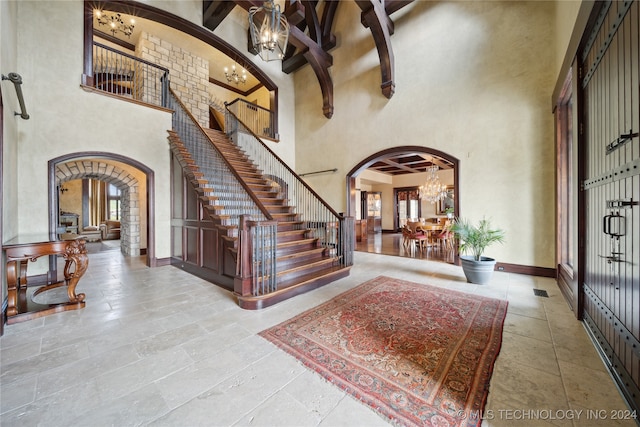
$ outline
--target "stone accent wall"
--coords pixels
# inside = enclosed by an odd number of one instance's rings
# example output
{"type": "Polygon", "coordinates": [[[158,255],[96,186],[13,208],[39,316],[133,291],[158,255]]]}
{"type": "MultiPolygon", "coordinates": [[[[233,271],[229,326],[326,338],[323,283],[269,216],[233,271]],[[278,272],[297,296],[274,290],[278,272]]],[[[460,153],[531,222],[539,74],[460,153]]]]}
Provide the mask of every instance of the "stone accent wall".
{"type": "Polygon", "coordinates": [[[209,127],[209,96],[208,92],[209,82],[209,64],[207,60],[157,37],[148,33],[143,32],[136,47],[136,56],[153,63],[170,69],[170,86],[178,95],[181,101],[203,127],[209,127]]]}
{"type": "Polygon", "coordinates": [[[114,165],[105,162],[94,160],[76,160],[56,165],[56,186],[67,181],[86,178],[98,179],[114,185],[120,189],[121,193],[121,251],[127,256],[140,256],[140,231],[141,224],[139,198],[139,184],[137,179],[124,170],[114,165]]]}

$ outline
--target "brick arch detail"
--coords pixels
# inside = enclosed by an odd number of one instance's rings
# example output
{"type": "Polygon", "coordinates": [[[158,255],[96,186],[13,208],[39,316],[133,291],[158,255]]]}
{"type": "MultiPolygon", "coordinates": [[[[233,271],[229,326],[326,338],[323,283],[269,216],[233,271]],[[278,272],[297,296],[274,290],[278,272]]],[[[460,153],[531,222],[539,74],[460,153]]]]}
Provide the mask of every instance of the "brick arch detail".
{"type": "Polygon", "coordinates": [[[122,168],[102,160],[84,159],[86,160],[75,160],[57,164],[55,170],[55,178],[56,186],[71,180],[87,178],[99,179],[115,186],[121,190],[121,252],[128,256],[140,256],[141,223],[139,196],[139,184],[137,179],[122,168]]]}

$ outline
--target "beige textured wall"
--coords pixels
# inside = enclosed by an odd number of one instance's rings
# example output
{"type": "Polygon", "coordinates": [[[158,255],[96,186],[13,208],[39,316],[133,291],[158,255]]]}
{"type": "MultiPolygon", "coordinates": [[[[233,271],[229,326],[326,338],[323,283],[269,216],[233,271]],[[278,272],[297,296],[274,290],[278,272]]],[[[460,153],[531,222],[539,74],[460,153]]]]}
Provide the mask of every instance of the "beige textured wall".
{"type": "MultiPolygon", "coordinates": [[[[4,80],[1,84],[1,93],[3,105],[2,148],[2,225],[2,242],[6,241],[16,236],[18,232],[17,165],[17,158],[18,122],[24,119],[14,115],[14,111],[19,110],[16,94],[12,84],[4,80]]],[[[18,72],[17,63],[17,3],[13,1],[0,1],[0,27],[1,31],[0,56],[0,72],[4,74],[11,72],[18,72]]],[[[0,305],[3,309],[7,296],[6,273],[4,269],[0,273],[0,305]]]]}
{"type": "Polygon", "coordinates": [[[391,39],[394,48],[396,92],[390,101],[381,94],[379,60],[370,31],[360,24],[360,11],[353,2],[341,3],[336,28],[345,29],[337,34],[338,45],[332,52],[334,60],[331,70],[335,91],[335,113],[329,121],[322,116],[320,91],[313,72],[308,66],[296,75],[296,90],[302,94],[296,98],[296,164],[298,170],[319,170],[337,167],[340,172],[330,175],[309,176],[308,183],[340,212],[346,210],[345,176],[356,164],[373,153],[395,146],[418,145],[438,149],[460,159],[460,178],[461,214],[474,220],[487,216],[506,231],[506,244],[491,247],[487,254],[503,262],[554,268],[554,132],[549,100],[556,79],[557,59],[554,48],[555,6],[552,2],[462,2],[415,2],[394,16],[395,32],[391,39]]]}
{"type": "MultiPolygon", "coordinates": [[[[17,235],[19,222],[18,213],[17,151],[18,147],[18,126],[23,119],[14,115],[14,111],[21,111],[13,84],[8,81],[1,81],[3,108],[3,124],[2,193],[3,200],[2,207],[2,237],[3,241],[9,240],[17,235]]],[[[17,64],[17,1],[0,1],[0,26],[1,32],[0,55],[0,73],[6,75],[12,72],[22,73],[17,64]]],[[[30,86],[33,82],[25,82],[22,89],[25,95],[31,92],[30,86]]],[[[31,104],[26,103],[27,112],[30,113],[31,104]]]]}
{"type": "Polygon", "coordinates": [[[159,258],[170,257],[170,220],[169,151],[166,132],[171,126],[171,117],[169,113],[84,91],[79,87],[82,68],[82,1],[52,2],[49,8],[44,2],[27,1],[18,3],[18,40],[20,48],[18,66],[29,85],[26,101],[30,108],[31,119],[18,124],[19,134],[17,163],[19,190],[18,202],[19,232],[48,232],[47,191],[48,187],[47,162],[53,158],[74,152],[97,151],[115,153],[137,160],[155,172],[155,255],[159,258]]]}
{"type": "Polygon", "coordinates": [[[563,0],[555,2],[555,11],[556,15],[555,28],[555,44],[556,66],[556,75],[558,75],[563,61],[577,16],[579,10],[582,2],[581,0],[563,0]]]}

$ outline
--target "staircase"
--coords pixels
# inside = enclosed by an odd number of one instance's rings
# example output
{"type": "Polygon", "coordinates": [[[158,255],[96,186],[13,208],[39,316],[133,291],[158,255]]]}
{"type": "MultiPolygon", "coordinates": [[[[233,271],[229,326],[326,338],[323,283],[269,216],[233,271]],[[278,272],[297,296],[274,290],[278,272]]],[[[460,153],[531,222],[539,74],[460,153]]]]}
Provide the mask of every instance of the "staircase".
{"type": "Polygon", "coordinates": [[[339,233],[340,221],[310,221],[298,213],[288,197],[290,190],[289,184],[274,175],[265,174],[224,132],[213,129],[202,129],[207,139],[211,153],[204,153],[205,159],[215,154],[223,157],[231,175],[235,175],[242,184],[232,191],[227,183],[213,181],[223,172],[213,170],[195,159],[193,154],[194,148],[189,149],[176,130],[169,131],[169,142],[172,151],[195,190],[202,207],[217,229],[222,242],[220,246],[226,255],[230,255],[237,266],[234,281],[234,291],[241,307],[249,309],[260,309],[349,275],[350,265],[337,256],[336,239],[324,238],[330,233],[339,233]],[[262,238],[259,229],[271,225],[275,231],[275,249],[272,261],[256,252],[256,246],[268,253],[272,245],[270,237],[262,238]],[[253,204],[260,208],[260,213],[253,212],[244,220],[248,207],[253,204]],[[237,193],[239,201],[234,201],[233,191],[237,193]],[[254,203],[243,193],[249,193],[254,203]],[[275,267],[269,270],[271,263],[275,267]]]}

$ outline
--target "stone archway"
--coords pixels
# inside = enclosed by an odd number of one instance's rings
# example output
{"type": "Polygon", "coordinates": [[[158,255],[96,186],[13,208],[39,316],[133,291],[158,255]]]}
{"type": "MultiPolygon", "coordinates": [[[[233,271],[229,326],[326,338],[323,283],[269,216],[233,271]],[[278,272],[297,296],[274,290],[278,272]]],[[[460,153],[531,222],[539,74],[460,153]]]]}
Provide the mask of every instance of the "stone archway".
{"type": "Polygon", "coordinates": [[[123,212],[121,224],[121,251],[125,254],[131,256],[141,255],[142,251],[141,246],[145,241],[141,234],[146,232],[146,265],[153,268],[159,264],[155,256],[155,176],[154,171],[144,164],[136,160],[119,154],[99,151],[85,151],[66,154],[48,161],[49,215],[49,233],[54,234],[58,223],[57,200],[59,183],[73,179],[99,177],[103,180],[113,183],[127,194],[122,194],[121,209],[126,209],[128,213],[127,218],[123,212]]]}
{"type": "Polygon", "coordinates": [[[139,201],[139,182],[134,176],[119,167],[104,160],[94,159],[82,159],[55,164],[55,183],[56,187],[68,181],[86,178],[98,179],[114,185],[121,191],[121,251],[127,256],[140,256],[140,234],[141,228],[139,201]]]}

